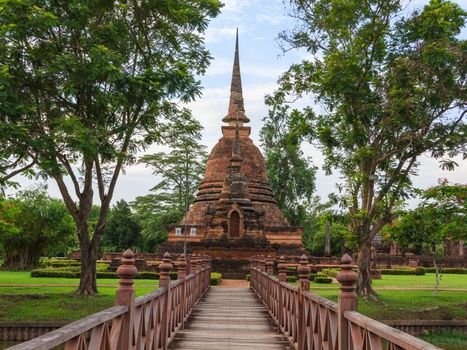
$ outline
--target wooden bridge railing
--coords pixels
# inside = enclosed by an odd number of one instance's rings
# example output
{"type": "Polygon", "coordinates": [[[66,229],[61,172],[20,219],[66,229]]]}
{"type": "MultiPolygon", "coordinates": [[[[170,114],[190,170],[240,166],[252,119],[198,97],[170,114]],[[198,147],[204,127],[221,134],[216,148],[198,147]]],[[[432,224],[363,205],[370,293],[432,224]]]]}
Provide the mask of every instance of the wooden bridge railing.
{"type": "Polygon", "coordinates": [[[173,267],[170,254],[165,252],[160,268],[160,275],[159,288],[152,293],[136,298],[133,285],[137,270],[134,264],[134,254],[130,249],[124,252],[122,262],[117,271],[119,278],[119,286],[116,293],[116,306],[112,307],[69,324],[63,327],[39,337],[12,347],[8,350],[33,350],[51,349],[57,346],[61,346],[66,350],[77,350],[86,349],[101,350],[166,349],[179,329],[184,328],[184,323],[191,313],[198,302],[210,286],[211,263],[209,258],[192,255],[189,267],[182,253],[177,262],[178,270],[177,279],[174,283],[170,283],[170,272],[173,267]],[[187,266],[190,270],[187,276],[187,266]]]}
{"type": "Polygon", "coordinates": [[[441,349],[420,339],[365,316],[357,312],[357,298],[355,294],[355,284],[358,276],[352,269],[352,261],[349,255],[345,254],[341,261],[341,270],[337,276],[341,291],[338,298],[338,304],[310,292],[309,274],[310,270],[306,256],[302,256],[297,270],[299,279],[296,287],[286,283],[286,263],[282,255],[277,266],[278,273],[276,278],[273,274],[274,263],[270,257],[256,257],[250,260],[251,278],[250,283],[251,287],[268,310],[274,321],[295,349],[302,350],[318,349],[323,350],[398,350],[402,349],[413,350],[439,350],[441,349]]]}

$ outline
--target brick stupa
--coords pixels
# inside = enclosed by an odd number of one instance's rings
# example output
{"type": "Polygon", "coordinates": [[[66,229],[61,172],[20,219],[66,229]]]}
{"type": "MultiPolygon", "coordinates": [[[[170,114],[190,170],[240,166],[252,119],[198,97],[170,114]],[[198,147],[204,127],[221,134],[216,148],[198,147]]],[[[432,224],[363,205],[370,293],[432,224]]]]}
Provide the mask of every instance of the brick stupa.
{"type": "Polygon", "coordinates": [[[273,255],[286,254],[296,255],[303,251],[302,240],[303,228],[291,226],[280,210],[269,183],[264,159],[259,149],[253,143],[250,137],[251,128],[244,125],[250,121],[245,113],[239,61],[238,34],[237,32],[228,114],[221,120],[227,124],[222,126],[222,137],[212,150],[207,162],[205,176],[200,185],[194,202],[179,225],[174,225],[169,228],[169,237],[167,248],[180,250],[185,238],[189,252],[212,255],[223,267],[232,266],[232,260],[243,261],[255,254],[269,254],[273,255]]]}

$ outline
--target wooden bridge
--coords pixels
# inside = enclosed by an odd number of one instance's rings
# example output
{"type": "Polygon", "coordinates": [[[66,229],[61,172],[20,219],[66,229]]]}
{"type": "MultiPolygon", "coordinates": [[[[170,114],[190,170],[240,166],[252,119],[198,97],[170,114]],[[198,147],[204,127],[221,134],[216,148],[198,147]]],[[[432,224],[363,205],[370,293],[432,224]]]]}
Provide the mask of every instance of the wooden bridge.
{"type": "Polygon", "coordinates": [[[274,260],[261,257],[251,259],[251,278],[250,289],[210,289],[210,278],[211,266],[209,257],[192,256],[188,265],[182,254],[177,262],[177,281],[170,282],[170,272],[173,267],[170,254],[166,253],[160,266],[160,278],[159,289],[136,299],[132,283],[137,273],[132,250],[127,250],[123,255],[122,263],[117,271],[120,279],[115,306],[82,319],[39,337],[9,348],[14,350],[63,348],[67,350],[129,350],[158,349],[211,350],[235,349],[360,350],[435,350],[440,348],[358,313],[355,292],[356,273],[352,271],[351,259],[347,254],[341,259],[341,270],[337,277],[341,290],[337,304],[310,292],[309,277],[310,269],[306,256],[302,256],[298,269],[299,279],[296,287],[286,283],[286,262],[282,256],[277,265],[277,279],[274,275],[274,260]]]}

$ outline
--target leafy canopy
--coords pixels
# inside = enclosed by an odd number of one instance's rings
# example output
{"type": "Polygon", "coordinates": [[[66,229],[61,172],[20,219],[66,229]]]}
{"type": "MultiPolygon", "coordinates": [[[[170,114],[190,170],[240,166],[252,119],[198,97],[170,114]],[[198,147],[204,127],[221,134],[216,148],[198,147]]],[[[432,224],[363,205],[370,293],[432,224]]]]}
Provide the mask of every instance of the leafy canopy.
{"type": "Polygon", "coordinates": [[[364,294],[372,289],[369,283],[369,254],[371,241],[384,225],[393,219],[392,210],[399,200],[407,198],[412,192],[411,175],[415,174],[420,156],[426,152],[441,160],[443,166],[451,170],[455,165],[451,158],[460,153],[466,154],[466,92],[467,42],[458,38],[467,14],[459,5],[448,1],[433,0],[421,10],[404,15],[401,0],[344,0],[290,0],[291,15],[299,22],[293,31],[281,33],[284,49],[299,48],[306,50],[310,58],[292,66],[279,80],[280,87],[274,95],[275,104],[281,105],[307,95],[313,96],[319,107],[309,106],[299,111],[310,139],[324,154],[324,169],[329,173],[337,170],[343,178],[339,185],[341,205],[350,211],[352,228],[359,242],[360,251],[359,258],[360,275],[357,290],[364,294]]]}

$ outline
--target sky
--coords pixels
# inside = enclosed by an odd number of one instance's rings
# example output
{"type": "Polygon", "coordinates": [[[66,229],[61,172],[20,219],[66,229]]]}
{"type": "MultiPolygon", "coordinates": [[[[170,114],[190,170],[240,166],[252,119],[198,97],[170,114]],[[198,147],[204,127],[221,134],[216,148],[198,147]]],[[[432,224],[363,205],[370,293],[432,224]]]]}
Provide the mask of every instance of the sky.
{"type": "MultiPolygon", "coordinates": [[[[237,26],[239,30],[240,62],[246,114],[251,119],[252,139],[256,145],[260,147],[259,132],[263,124],[262,119],[268,113],[264,101],[264,96],[275,91],[277,78],[291,65],[306,58],[306,52],[292,51],[283,54],[277,40],[277,34],[294,26],[294,20],[288,16],[282,0],[224,0],[225,5],[220,15],[211,21],[206,33],[206,46],[211,53],[213,60],[205,75],[199,78],[203,87],[203,95],[196,101],[188,104],[193,114],[204,126],[203,142],[210,150],[221,136],[221,120],[227,113],[235,40],[235,34],[237,26]]],[[[138,196],[145,195],[160,179],[142,164],[126,168],[125,173],[121,175],[114,194],[113,203],[122,198],[130,202],[138,196]]],[[[416,187],[425,188],[436,185],[439,178],[445,178],[454,183],[465,183],[467,178],[467,161],[457,158],[459,166],[455,171],[442,171],[436,160],[422,156],[418,175],[412,179],[416,187]]],[[[335,183],[339,181],[339,175],[326,176],[320,168],[317,173],[316,194],[325,200],[328,194],[336,191],[335,183]]],[[[306,143],[303,147],[304,155],[311,157],[316,166],[321,167],[323,159],[320,152],[306,143]]],[[[407,3],[406,12],[417,8],[422,8],[429,0],[415,0],[407,3]]],[[[52,196],[60,197],[57,186],[50,180],[48,184],[49,192],[52,196]]],[[[24,188],[32,184],[32,181],[22,178],[20,182],[24,188]]],[[[467,0],[455,1],[467,10],[467,0]]],[[[466,29],[461,35],[466,37],[466,29]]],[[[416,203],[412,200],[411,207],[416,203]]],[[[152,147],[149,152],[154,151],[152,147]]]]}

